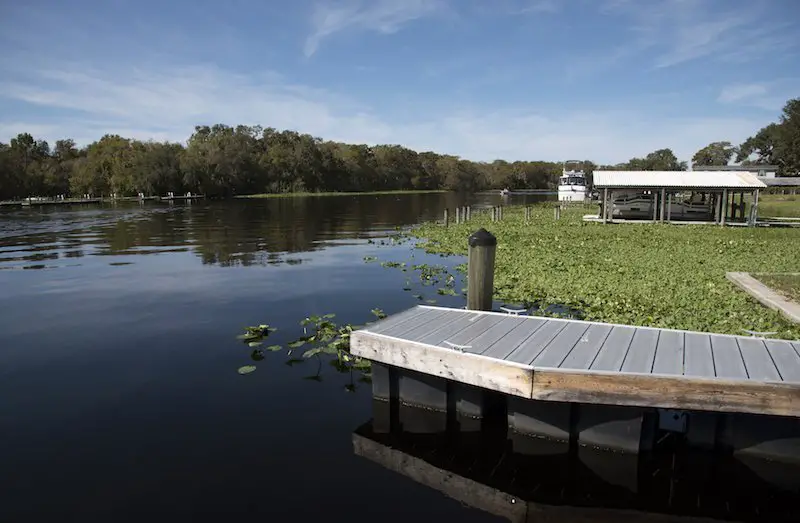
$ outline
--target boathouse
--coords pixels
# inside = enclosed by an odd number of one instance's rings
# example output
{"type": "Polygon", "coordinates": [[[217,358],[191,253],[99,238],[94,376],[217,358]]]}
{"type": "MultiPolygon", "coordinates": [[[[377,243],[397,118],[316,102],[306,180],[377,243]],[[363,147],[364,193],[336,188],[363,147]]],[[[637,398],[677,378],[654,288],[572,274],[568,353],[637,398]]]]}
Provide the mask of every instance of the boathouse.
{"type": "Polygon", "coordinates": [[[752,225],[756,224],[759,191],[768,186],[754,174],[747,171],[608,171],[601,170],[593,172],[593,186],[600,194],[600,209],[598,215],[587,217],[589,221],[601,222],[635,220],[728,224],[733,225],[752,225]],[[751,196],[749,210],[745,201],[745,195],[751,196]]]}

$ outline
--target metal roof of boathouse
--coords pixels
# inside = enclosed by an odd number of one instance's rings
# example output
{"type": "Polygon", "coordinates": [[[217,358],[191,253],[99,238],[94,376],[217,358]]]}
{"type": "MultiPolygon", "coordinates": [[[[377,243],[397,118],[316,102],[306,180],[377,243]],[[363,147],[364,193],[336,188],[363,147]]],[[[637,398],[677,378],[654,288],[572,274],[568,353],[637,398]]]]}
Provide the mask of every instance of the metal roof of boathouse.
{"type": "Polygon", "coordinates": [[[747,171],[621,171],[599,170],[593,172],[593,184],[595,188],[685,188],[702,189],[728,189],[749,190],[762,189],[767,187],[757,176],[747,171]]]}

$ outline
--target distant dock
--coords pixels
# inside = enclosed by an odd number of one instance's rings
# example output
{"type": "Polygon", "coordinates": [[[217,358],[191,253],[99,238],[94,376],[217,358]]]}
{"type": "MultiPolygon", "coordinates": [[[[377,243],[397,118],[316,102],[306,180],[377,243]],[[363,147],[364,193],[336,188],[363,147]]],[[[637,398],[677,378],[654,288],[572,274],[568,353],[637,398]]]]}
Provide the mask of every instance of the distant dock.
{"type": "Polygon", "coordinates": [[[123,201],[139,202],[150,201],[189,201],[205,199],[205,195],[191,194],[184,195],[150,196],[116,197],[68,198],[61,199],[55,198],[31,198],[20,200],[16,200],[0,201],[0,206],[5,207],[27,207],[42,206],[65,205],[86,205],[108,203],[113,203],[123,201]]]}

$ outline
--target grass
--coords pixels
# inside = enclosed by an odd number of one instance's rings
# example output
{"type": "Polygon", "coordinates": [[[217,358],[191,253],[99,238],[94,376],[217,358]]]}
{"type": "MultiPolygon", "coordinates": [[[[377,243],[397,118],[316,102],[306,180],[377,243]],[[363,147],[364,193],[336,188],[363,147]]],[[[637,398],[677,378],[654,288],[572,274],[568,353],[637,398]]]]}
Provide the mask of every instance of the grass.
{"type": "Polygon", "coordinates": [[[780,294],[793,301],[800,303],[800,273],[794,274],[754,274],[751,275],[780,294]]]}
{"type": "Polygon", "coordinates": [[[759,217],[789,217],[800,218],[800,195],[761,194],[759,197],[759,207],[758,211],[759,217]]]}
{"type": "Polygon", "coordinates": [[[758,272],[800,272],[800,228],[729,228],[710,225],[622,224],[582,223],[581,216],[597,208],[574,207],[563,212],[561,220],[554,220],[551,206],[533,207],[531,223],[525,224],[523,208],[507,208],[502,222],[492,223],[486,215],[475,215],[469,223],[445,227],[431,222],[415,228],[411,234],[425,239],[424,246],[429,252],[466,254],[468,234],[483,226],[498,237],[495,277],[495,297],[506,302],[537,302],[543,306],[559,304],[583,310],[587,319],[617,323],[735,334],[743,334],[742,329],[777,332],[776,338],[800,339],[800,326],[791,323],[776,312],[764,307],[726,280],[725,271],[758,272]]]}
{"type": "Polygon", "coordinates": [[[407,194],[424,194],[443,193],[448,191],[440,190],[396,190],[394,191],[375,191],[353,192],[304,192],[282,193],[266,193],[236,196],[236,198],[279,198],[302,197],[317,197],[340,196],[371,196],[384,195],[407,194]]]}

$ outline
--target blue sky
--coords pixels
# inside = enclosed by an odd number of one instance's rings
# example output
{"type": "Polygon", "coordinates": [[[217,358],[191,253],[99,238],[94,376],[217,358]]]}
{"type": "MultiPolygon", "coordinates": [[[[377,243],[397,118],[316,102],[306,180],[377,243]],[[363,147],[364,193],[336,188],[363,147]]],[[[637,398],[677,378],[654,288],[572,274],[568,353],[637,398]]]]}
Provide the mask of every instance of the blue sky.
{"type": "Polygon", "coordinates": [[[605,163],[622,161],[670,146],[681,159],[689,159],[694,151],[712,141],[727,140],[738,143],[778,117],[784,101],[800,94],[800,0],[339,0],[319,2],[300,0],[155,1],[145,0],[2,2],[0,15],[0,141],[25,131],[50,140],[71,136],[83,145],[109,132],[144,139],[185,141],[197,124],[253,124],[298,130],[328,139],[362,143],[397,143],[419,150],[434,150],[476,160],[586,158],[605,163]]]}

